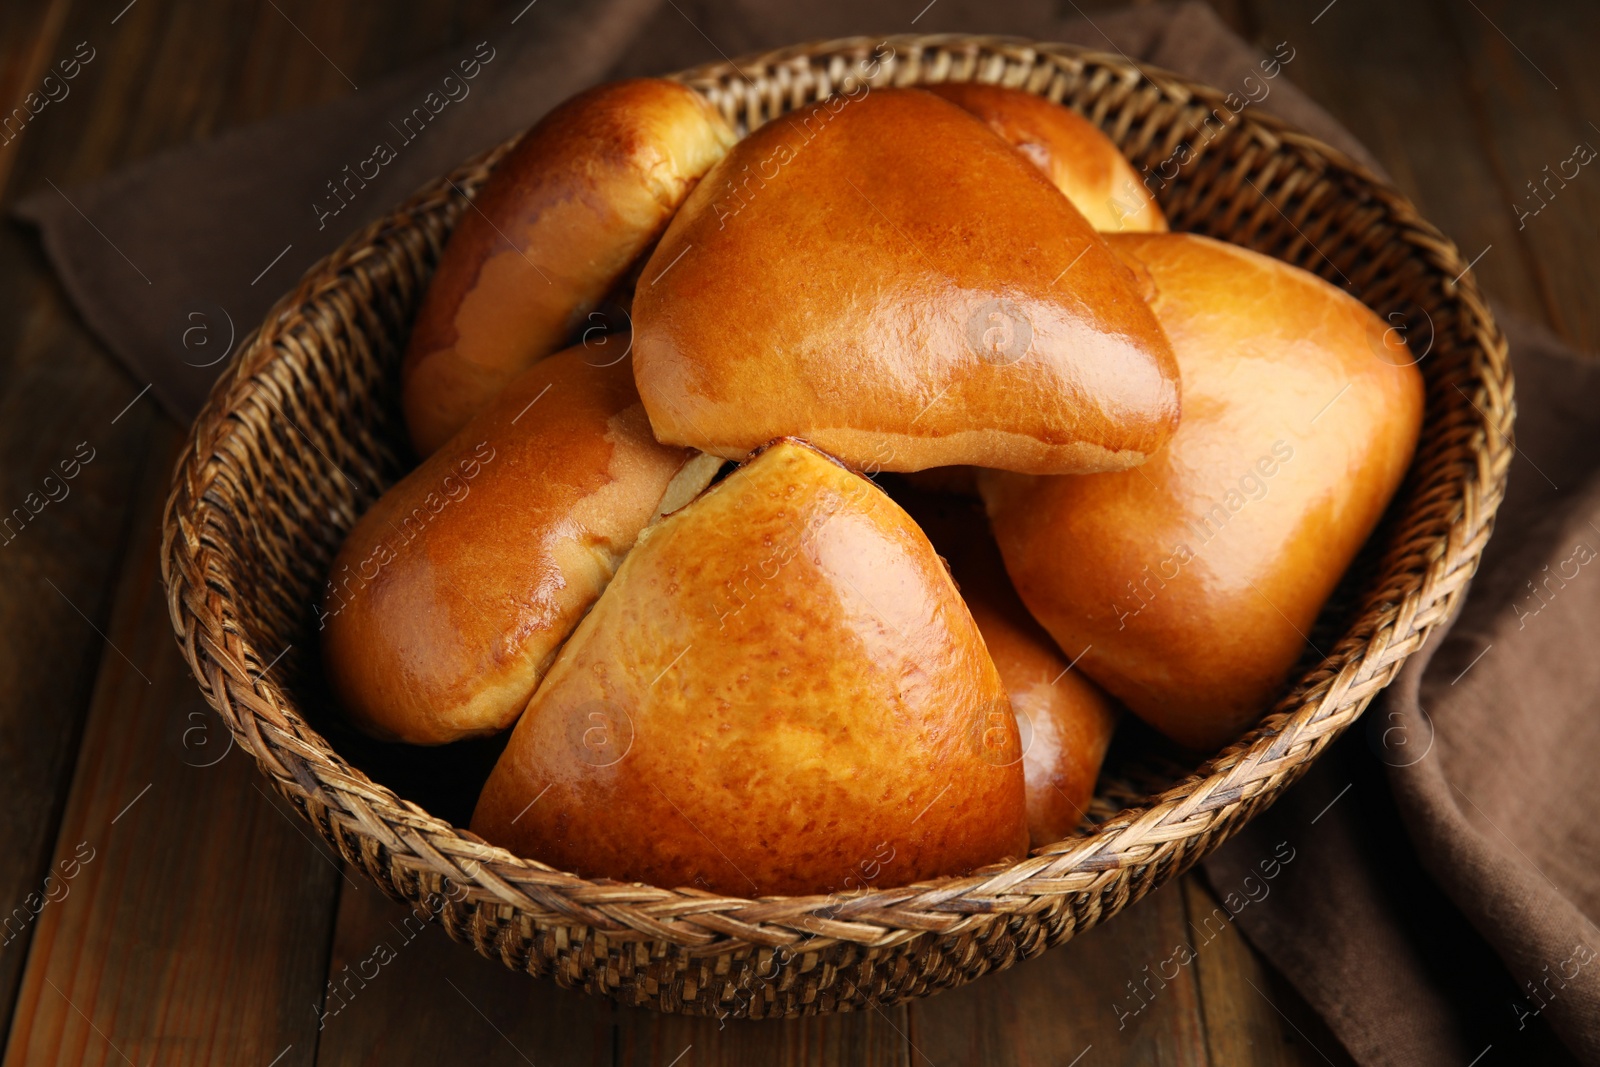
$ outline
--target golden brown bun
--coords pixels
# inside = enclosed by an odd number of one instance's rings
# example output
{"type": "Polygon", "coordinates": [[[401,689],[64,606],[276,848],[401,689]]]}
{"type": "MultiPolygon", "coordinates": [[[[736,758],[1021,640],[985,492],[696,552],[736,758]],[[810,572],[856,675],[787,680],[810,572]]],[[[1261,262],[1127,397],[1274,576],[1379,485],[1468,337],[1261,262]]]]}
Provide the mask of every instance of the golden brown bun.
{"type": "Polygon", "coordinates": [[[417,318],[402,368],[404,413],[415,449],[424,458],[449,438],[523,369],[566,344],[576,328],[660,233],[691,187],[734,141],[732,131],[702,97],[679,83],[656,78],[605,84],[566,101],[533,127],[499,164],[451,236],[417,318]]]}
{"type": "Polygon", "coordinates": [[[599,594],[690,454],[653,441],[626,359],[607,367],[591,366],[577,347],[530,367],[447,444],[381,497],[353,528],[334,563],[323,618],[323,661],[339,701],[358,726],[375,737],[435,745],[504,729],[521,712],[559,646],[599,594]]]}
{"type": "Polygon", "coordinates": [[[881,490],[802,444],[780,441],[697,500],[648,529],[557,659],[520,721],[480,797],[471,829],[497,845],[579,874],[746,896],[822,893],[873,884],[881,888],[964,871],[1026,852],[1027,829],[1019,741],[1001,681],[948,575],[919,528],[881,490]]]}
{"type": "Polygon", "coordinates": [[[1005,685],[1018,725],[1023,749],[1030,842],[1035,849],[1067,838],[1086,817],[1096,782],[1119,714],[1110,698],[1064,656],[1046,631],[1030,616],[1012,586],[980,506],[970,499],[912,491],[898,497],[946,561],[1005,685]]]}
{"type": "Polygon", "coordinates": [[[1321,607],[1373,528],[1407,469],[1420,428],[1423,382],[1399,336],[1354,298],[1304,271],[1231,245],[1191,235],[1116,235],[1112,246],[1148,266],[1158,293],[1154,306],[1174,344],[1184,381],[1184,422],[1167,447],[1137,471],[1070,478],[1029,478],[986,472],[979,481],[1008,570],[1030,611],[1067,651],[1086,649],[1079,667],[1137,713],[1180,743],[1207,751],[1226,743],[1268,708],[1302,651],[1321,607]]]}
{"type": "Polygon", "coordinates": [[[691,194],[653,253],[635,297],[636,377],[657,438],[734,459],[778,436],[800,436],[856,468],[904,471],[964,463],[1037,473],[1120,469],[1140,463],[1166,440],[1178,419],[1177,375],[1166,339],[1137,290],[1136,277],[1040,172],[973,116],[925,91],[863,87],[858,97],[840,96],[762,127],[740,142],[691,194]]]}
{"type": "Polygon", "coordinates": [[[1099,773],[1116,725],[1117,711],[1109,697],[1063,656],[1047,633],[1031,618],[1008,584],[1001,595],[991,597],[986,586],[968,595],[966,600],[1008,692],[1023,738],[1030,846],[1039,848],[1068,838],[1086,817],[1099,773]]]}
{"type": "Polygon", "coordinates": [[[952,82],[926,86],[928,90],[976,115],[1044,172],[1097,230],[1108,232],[1165,232],[1168,227],[1159,205],[1115,144],[1091,122],[1070,109],[1023,90],[970,82],[952,82]]]}

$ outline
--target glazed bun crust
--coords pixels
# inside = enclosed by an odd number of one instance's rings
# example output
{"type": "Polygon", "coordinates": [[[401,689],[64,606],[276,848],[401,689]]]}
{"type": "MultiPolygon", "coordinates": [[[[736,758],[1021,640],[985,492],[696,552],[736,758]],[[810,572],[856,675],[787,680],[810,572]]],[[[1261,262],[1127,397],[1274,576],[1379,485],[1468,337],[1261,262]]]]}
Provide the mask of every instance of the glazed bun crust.
{"type": "Polygon", "coordinates": [[[521,370],[565,345],[599,303],[660,234],[693,185],[733,142],[733,132],[703,97],[677,82],[640,78],[598,86],[563,103],[532,128],[496,168],[450,238],[416,321],[402,368],[404,414],[417,454],[427,456],[484,406],[521,370]]]}
{"type": "Polygon", "coordinates": [[[1010,697],[1023,742],[1030,846],[1037,849],[1070,837],[1087,816],[1099,773],[1117,723],[1117,709],[1109,697],[1062,654],[1050,637],[1029,615],[1008,585],[1002,591],[968,587],[967,602],[1010,697]]]}
{"type": "Polygon", "coordinates": [[[375,736],[418,744],[438,744],[502,730],[521,712],[558,648],[601,592],[690,453],[654,442],[626,359],[607,367],[591,365],[582,347],[548,358],[522,374],[460,433],[381,497],[352,529],[334,563],[323,613],[324,666],[341,704],[358,727],[375,736]]]}
{"type": "Polygon", "coordinates": [[[732,895],[805,894],[900,885],[1026,854],[1027,830],[1019,741],[1000,679],[945,569],[914,522],[874,485],[802,444],[781,441],[688,505],[649,528],[561,653],[516,728],[479,799],[471,829],[492,843],[565,870],[669,887],[692,886],[732,895]]]}
{"type": "Polygon", "coordinates": [[[1087,650],[1078,666],[1135,712],[1184,745],[1211,751],[1235,737],[1270,706],[1304,648],[1320,609],[1378,521],[1408,468],[1419,432],[1423,401],[1422,378],[1398,335],[1355,299],[1307,272],[1235,246],[1192,235],[1114,235],[1112,247],[1146,265],[1156,288],[1154,307],[1173,342],[1184,380],[1184,423],[1163,451],[1137,471],[1070,478],[1029,478],[984,471],[979,480],[1006,565],[1024,602],[1064,650],[1087,650]]]}
{"type": "Polygon", "coordinates": [[[1087,815],[1101,767],[1120,714],[1112,700],[1064,655],[1047,632],[1031,617],[1010,582],[979,502],[970,498],[913,489],[896,494],[947,563],[1004,684],[1018,724],[1022,746],[1030,845],[1036,849],[1070,837],[1087,815]]]}
{"type": "Polygon", "coordinates": [[[1024,90],[971,82],[949,82],[926,86],[928,90],[974,114],[1045,173],[1098,231],[1109,232],[1165,232],[1169,228],[1156,200],[1114,143],[1092,123],[1071,109],[1024,90]]]}
{"type": "Polygon", "coordinates": [[[1138,464],[1165,442],[1179,418],[1177,377],[1167,340],[1138,291],[1137,277],[1038,170],[972,115],[926,91],[861,88],[856,97],[840,96],[759,128],[739,143],[691,194],[652,254],[634,299],[635,371],[657,438],[734,459],[779,436],[800,436],[854,468],[906,471],[965,463],[1036,473],[1121,469],[1138,464]]]}

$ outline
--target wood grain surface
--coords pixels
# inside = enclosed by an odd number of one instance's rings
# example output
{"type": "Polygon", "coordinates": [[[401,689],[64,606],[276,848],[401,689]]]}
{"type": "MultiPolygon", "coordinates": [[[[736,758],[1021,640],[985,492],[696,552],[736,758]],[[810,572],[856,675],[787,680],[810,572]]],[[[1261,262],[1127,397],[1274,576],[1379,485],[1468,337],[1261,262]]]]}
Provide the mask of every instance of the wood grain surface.
{"type": "MultiPolygon", "coordinates": [[[[5,1004],[5,1064],[612,1064],[702,1067],[715,1064],[1290,1065],[1350,1063],[1337,1041],[1229,925],[1172,978],[1130,995],[1217,904],[1194,874],[1062,948],[964,989],[898,1008],[779,1024],[653,1016],[513,974],[463,948],[350,873],[270,791],[204,706],[171,641],[156,564],[159,512],[181,432],[77,320],[30,232],[7,222],[0,236],[0,514],[18,506],[64,463],[78,462],[67,491],[0,546],[0,908],[13,916],[0,939],[0,1004],[5,1004]]],[[[1600,84],[1591,52],[1600,35],[1600,7],[1579,0],[1534,4],[1502,0],[1215,0],[1220,14],[1246,38],[1298,50],[1286,73],[1372,148],[1402,190],[1459,243],[1496,299],[1588,351],[1598,348],[1600,174],[1582,173],[1535,202],[1531,189],[1582,140],[1600,140],[1600,84]]],[[[97,50],[71,91],[0,148],[0,207],[38,190],[63,189],[165,148],[351,92],[353,87],[464,38],[506,9],[487,0],[360,4],[343,0],[135,0],[0,1],[0,107],[19,100],[82,41],[97,50]]],[[[718,58],[717,46],[676,27],[696,61],[718,58]]],[[[686,24],[706,23],[708,3],[676,2],[686,24]]],[[[1111,6],[1067,1],[1061,15],[1111,6]]],[[[943,29],[931,12],[916,29],[943,29]]]]}

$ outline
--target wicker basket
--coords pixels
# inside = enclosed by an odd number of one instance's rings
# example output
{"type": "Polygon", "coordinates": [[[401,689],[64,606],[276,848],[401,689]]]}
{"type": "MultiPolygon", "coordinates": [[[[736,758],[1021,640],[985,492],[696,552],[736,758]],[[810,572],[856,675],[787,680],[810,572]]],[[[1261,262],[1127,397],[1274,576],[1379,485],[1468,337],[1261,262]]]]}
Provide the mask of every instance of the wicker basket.
{"type": "Polygon", "coordinates": [[[1014,866],[892,890],[757,900],[575,877],[493,847],[370,778],[328,703],[317,657],[315,606],[330,559],[359,513],[404,471],[396,370],[412,315],[464,199],[481,185],[505,145],[432,184],[318,264],[274,309],[215,386],[175,473],[161,556],[175,634],[207,698],[274,784],[347,860],[391,895],[434,913],[451,935],[512,968],[662,1011],[757,1017],[847,1010],[926,995],[1011,965],[1102,921],[1191,866],[1288,787],[1352,721],[1463,596],[1490,531],[1511,456],[1512,388],[1505,343],[1458,251],[1402,197],[1340,153],[1250,108],[1234,115],[1219,92],[1108,54],[993,37],[890,37],[891,57],[869,63],[878,39],[824,41],[679,74],[743,130],[829,94],[868,71],[875,86],[972,79],[1021,87],[1075,107],[1102,127],[1137,165],[1156,170],[1210,123],[1212,136],[1159,196],[1174,228],[1211,234],[1281,258],[1348,287],[1377,312],[1411,324],[1427,383],[1425,426],[1413,467],[1384,525],[1318,627],[1327,656],[1308,663],[1288,694],[1256,729],[1200,766],[1165,767],[1150,744],[1125,745],[1102,778],[1097,823],[1014,866]]]}

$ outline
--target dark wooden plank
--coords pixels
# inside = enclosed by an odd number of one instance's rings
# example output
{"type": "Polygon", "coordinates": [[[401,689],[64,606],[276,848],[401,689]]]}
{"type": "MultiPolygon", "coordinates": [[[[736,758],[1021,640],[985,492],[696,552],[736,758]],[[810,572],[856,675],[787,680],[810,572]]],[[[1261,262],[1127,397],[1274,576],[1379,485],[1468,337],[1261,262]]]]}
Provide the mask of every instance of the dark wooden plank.
{"type": "MultiPolygon", "coordinates": [[[[23,907],[45,878],[78,736],[99,662],[115,658],[103,641],[116,567],[123,553],[138,480],[156,418],[148,400],[134,402],[143,387],[110,362],[77,322],[28,233],[8,224],[0,234],[0,368],[0,513],[9,518],[18,506],[39,514],[0,533],[0,624],[8,637],[0,649],[0,899],[8,909],[23,907]]],[[[193,83],[217,73],[206,65],[213,59],[225,69],[229,53],[211,44],[151,79],[152,55],[160,42],[162,5],[150,0],[139,6],[157,15],[156,25],[115,18],[124,5],[107,0],[94,5],[11,5],[5,14],[6,48],[16,47],[19,61],[6,63],[7,104],[70,58],[93,55],[67,84],[69,90],[32,117],[0,159],[7,205],[25,192],[73,182],[184,138],[200,94],[193,83]],[[166,116],[170,129],[139,128],[137,116],[151,111],[166,116]]],[[[7,1019],[35,926],[25,923],[9,933],[0,958],[0,1000],[7,1019]]]]}
{"type": "Polygon", "coordinates": [[[1467,82],[1482,123],[1482,135],[1497,162],[1506,200],[1499,212],[1511,220],[1521,248],[1507,249],[1509,259],[1523,264],[1541,291],[1551,327],[1582,350],[1600,351],[1600,314],[1595,297],[1600,293],[1600,264],[1594,255],[1594,240],[1600,232],[1600,81],[1592,77],[1594,42],[1600,38],[1600,9],[1592,4],[1528,4],[1481,0],[1475,5],[1436,3],[1466,59],[1467,82]],[[1579,144],[1587,150],[1575,156],[1579,144]]]}
{"type": "Polygon", "coordinates": [[[1188,935],[1180,886],[1169,884],[1108,922],[1029,962],[910,1008],[915,1065],[982,1064],[988,1067],[1041,1064],[1146,1065],[1202,1065],[1208,1063],[1200,1020],[1197,987],[1192,969],[1183,967],[1170,982],[1151,975],[1188,935]]]}
{"type": "Polygon", "coordinates": [[[252,764],[230,745],[215,716],[205,707],[170,635],[157,560],[159,509],[180,438],[175,427],[162,423],[140,480],[136,531],[120,581],[78,765],[50,870],[34,889],[46,902],[33,921],[33,947],[16,1006],[5,1063],[254,1063],[313,1063],[317,997],[331,929],[337,865],[312,842],[308,831],[263,792],[252,764]]]}
{"type": "Polygon", "coordinates": [[[324,1001],[318,1067],[339,1067],[369,1063],[430,1065],[445,1062],[558,1065],[623,1064],[645,1067],[739,1067],[754,1063],[796,1067],[839,1063],[900,1067],[907,1063],[905,1008],[780,1022],[744,1022],[664,1016],[641,1009],[617,1007],[609,1001],[511,971],[451,941],[436,925],[422,923],[427,914],[389,900],[364,881],[342,891],[324,1001]]]}
{"type": "MultiPolygon", "coordinates": [[[[0,901],[7,912],[35,888],[51,847],[73,753],[103,642],[94,627],[102,624],[116,556],[127,526],[128,483],[136,477],[145,413],[131,412],[116,425],[110,420],[138,391],[111,368],[94,364],[87,342],[64,323],[60,306],[43,297],[28,321],[4,320],[21,328],[14,344],[0,343],[14,380],[0,397],[0,507],[9,518],[13,508],[40,510],[0,548],[0,663],[0,901]],[[60,463],[78,476],[67,481],[60,463]]],[[[28,942],[28,931],[10,932],[0,953],[0,1005],[9,1006],[28,942]]],[[[17,278],[24,293],[38,289],[17,278]]],[[[0,236],[0,260],[8,242],[0,236]]]]}
{"type": "MultiPolygon", "coordinates": [[[[0,630],[7,638],[0,646],[0,908],[13,915],[39,887],[48,862],[96,666],[106,652],[102,637],[116,565],[124,547],[134,490],[153,418],[148,403],[125,409],[141,388],[106,360],[75,320],[29,235],[9,223],[0,230],[0,388],[0,630]]],[[[0,210],[19,193],[66,172],[72,155],[102,147],[72,141],[95,109],[116,104],[97,98],[96,68],[90,64],[21,128],[21,136],[0,149],[0,210]]],[[[82,13],[63,3],[9,6],[0,18],[0,47],[7,114],[68,57],[83,34],[82,13]]],[[[0,952],[0,1017],[7,1020],[34,928],[29,921],[7,930],[0,952]]]]}
{"type": "Polygon", "coordinates": [[[839,1063],[867,1067],[906,1067],[911,1061],[910,1043],[912,1027],[906,1005],[790,1020],[722,1020],[659,1015],[639,1009],[617,1009],[617,1064],[621,1067],[737,1067],[756,1063],[778,1067],[822,1067],[839,1063]]]}
{"type": "Polygon", "coordinates": [[[511,1067],[576,1067],[612,1063],[617,1013],[607,1002],[508,970],[497,961],[482,959],[471,948],[455,943],[421,911],[391,901],[363,878],[357,885],[345,885],[340,899],[336,932],[321,1003],[318,1067],[380,1063],[396,1067],[460,1062],[511,1067]]]}
{"type": "Polygon", "coordinates": [[[67,0],[53,0],[45,5],[12,5],[0,7],[0,183],[4,188],[28,127],[38,118],[69,99],[73,88],[69,81],[64,82],[55,65],[62,57],[56,56],[62,27],[69,5],[67,0]],[[47,85],[46,76],[54,76],[47,85]]]}
{"type": "MultiPolygon", "coordinates": [[[[173,428],[158,417],[142,388],[109,359],[75,319],[29,233],[7,224],[0,232],[0,378],[0,518],[23,506],[39,513],[0,537],[0,705],[0,907],[28,909],[52,864],[66,788],[98,665],[111,672],[100,682],[101,702],[143,700],[122,686],[130,666],[104,642],[115,583],[152,440],[163,444],[147,497],[163,496],[173,428]]],[[[32,191],[70,186],[125,162],[250,118],[349,92],[347,84],[325,85],[309,73],[324,62],[290,24],[330,7],[307,0],[193,6],[169,0],[105,0],[77,5],[55,1],[45,6],[10,4],[0,11],[0,84],[19,94],[85,43],[95,51],[71,82],[71,92],[31,118],[20,138],[0,149],[1,208],[32,191]],[[263,11],[278,19],[283,36],[279,58],[252,39],[250,16],[263,11]],[[250,65],[265,51],[271,61],[250,65]]],[[[353,74],[361,79],[438,47],[440,27],[486,5],[469,1],[409,19],[406,11],[366,12],[357,27],[364,37],[350,41],[353,74]]],[[[24,959],[50,973],[52,946],[31,946],[40,924],[16,918],[0,950],[0,1019],[10,1021],[24,959]]],[[[193,684],[183,675],[165,691],[185,716],[200,710],[193,684]]],[[[308,1001],[321,988],[324,965],[320,952],[307,971],[308,1001]]],[[[142,620],[170,653],[164,611],[142,620]]],[[[210,861],[226,867],[250,842],[237,837],[234,853],[220,852],[210,861]]],[[[122,975],[136,988],[146,977],[131,970],[122,975]]],[[[330,894],[321,907],[324,926],[334,904],[330,894]]],[[[150,1018],[152,1035],[165,1032],[165,1023],[150,1018]]],[[[140,860],[157,867],[164,856],[140,860]]]]}
{"type": "MultiPolygon", "coordinates": [[[[66,785],[97,665],[109,653],[101,636],[119,549],[127,531],[130,501],[152,412],[135,408],[113,423],[120,409],[132,401],[138,389],[94,353],[90,344],[66,319],[58,300],[42,295],[14,345],[3,345],[13,377],[0,399],[0,485],[6,516],[35,500],[49,500],[0,550],[0,701],[0,902],[8,915],[38,888],[52,849],[66,785]]],[[[0,952],[0,1005],[9,1010],[32,933],[31,923],[7,930],[0,952]]],[[[37,292],[44,288],[17,277],[20,289],[37,292]]]]}
{"type": "Polygon", "coordinates": [[[1342,0],[1286,5],[1248,0],[1258,41],[1288,41],[1296,56],[1282,71],[1363,141],[1422,212],[1456,242],[1468,260],[1494,246],[1475,268],[1481,283],[1508,306],[1536,319],[1545,319],[1548,309],[1517,242],[1516,224],[1498,175],[1498,163],[1481,138],[1481,122],[1470,90],[1467,58],[1457,49],[1450,23],[1431,5],[1393,3],[1388,0],[1342,0]]]}

